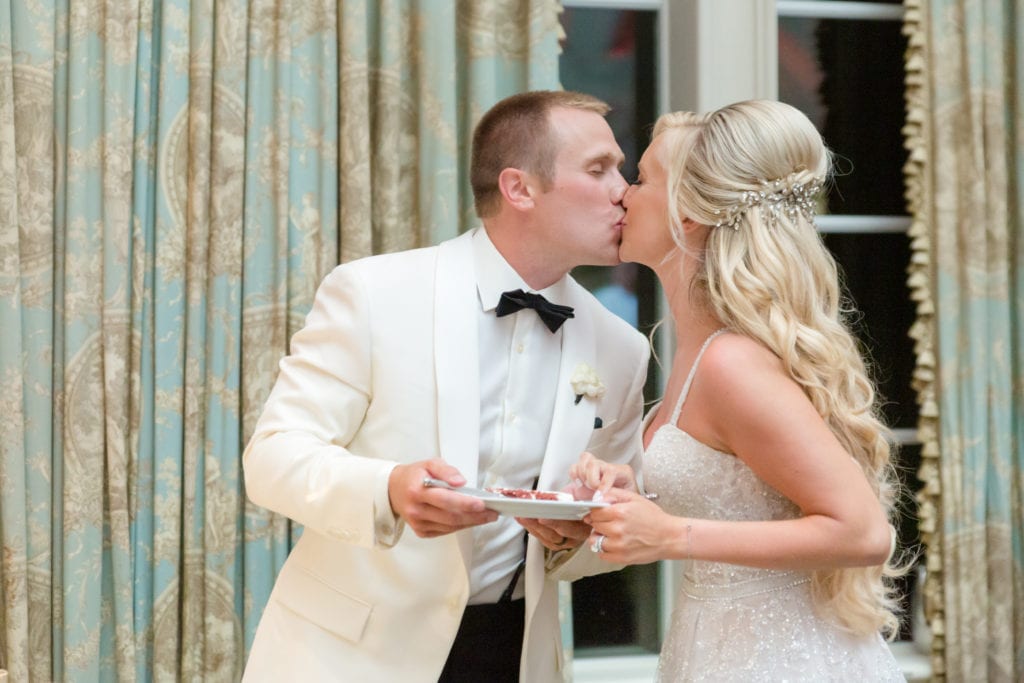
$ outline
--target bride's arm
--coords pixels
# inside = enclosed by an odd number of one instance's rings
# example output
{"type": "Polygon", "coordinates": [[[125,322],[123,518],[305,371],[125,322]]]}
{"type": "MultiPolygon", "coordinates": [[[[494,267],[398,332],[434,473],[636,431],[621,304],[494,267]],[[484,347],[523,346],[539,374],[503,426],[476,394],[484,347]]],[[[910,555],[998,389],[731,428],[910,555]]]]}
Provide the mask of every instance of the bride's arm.
{"type": "MultiPolygon", "coordinates": [[[[730,521],[674,517],[635,495],[611,491],[607,496],[618,504],[596,510],[589,516],[596,532],[605,535],[603,558],[616,563],[649,562],[658,559],[690,558],[768,568],[813,570],[849,566],[877,565],[885,561],[891,549],[891,531],[886,515],[861,466],[845,450],[798,385],[788,375],[777,358],[761,346],[738,335],[729,335],[710,347],[704,357],[679,423],[696,439],[743,460],[759,478],[795,504],[802,512],[797,519],[772,521],[730,521]]],[[[712,487],[717,483],[710,479],[705,485],[712,487]]]]}

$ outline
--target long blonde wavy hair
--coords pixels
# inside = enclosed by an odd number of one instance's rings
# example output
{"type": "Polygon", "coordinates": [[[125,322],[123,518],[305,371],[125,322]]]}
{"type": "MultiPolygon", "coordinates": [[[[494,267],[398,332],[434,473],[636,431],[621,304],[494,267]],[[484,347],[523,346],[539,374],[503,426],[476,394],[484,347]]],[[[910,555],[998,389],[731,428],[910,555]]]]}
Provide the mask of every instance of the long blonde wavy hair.
{"type": "MultiPolygon", "coordinates": [[[[682,249],[682,222],[685,217],[712,227],[735,216],[735,224],[710,228],[689,293],[707,307],[726,327],[759,341],[778,356],[840,442],[862,468],[891,520],[894,515],[896,489],[887,430],[878,416],[875,391],[858,346],[845,320],[854,312],[844,306],[836,263],[820,238],[809,211],[770,211],[770,201],[750,202],[748,192],[791,192],[824,184],[830,177],[831,155],[813,124],[799,110],[780,102],[759,100],[735,103],[703,116],[684,111],[667,114],[658,119],[652,135],[667,134],[663,163],[668,172],[670,225],[676,242],[682,249]]],[[[884,632],[894,637],[898,629],[897,606],[890,579],[907,571],[892,557],[882,566],[815,571],[811,581],[816,606],[854,633],[884,632]]]]}

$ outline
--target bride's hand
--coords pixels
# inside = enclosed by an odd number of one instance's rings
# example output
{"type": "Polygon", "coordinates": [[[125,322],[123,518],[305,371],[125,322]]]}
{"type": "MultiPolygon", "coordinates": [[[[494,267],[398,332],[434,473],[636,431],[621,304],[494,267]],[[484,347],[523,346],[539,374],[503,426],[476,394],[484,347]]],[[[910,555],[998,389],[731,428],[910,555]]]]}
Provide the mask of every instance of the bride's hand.
{"type": "Polygon", "coordinates": [[[579,459],[570,469],[570,480],[575,484],[574,497],[580,500],[600,500],[612,487],[633,491],[637,491],[635,474],[629,465],[612,463],[597,458],[588,452],[583,452],[579,459]]]}
{"type": "Polygon", "coordinates": [[[667,513],[650,500],[634,492],[615,488],[608,492],[603,498],[612,505],[594,509],[583,519],[594,528],[587,544],[590,549],[600,554],[601,559],[618,564],[643,564],[674,557],[674,548],[680,535],[679,527],[685,528],[686,521],[667,513]]]}

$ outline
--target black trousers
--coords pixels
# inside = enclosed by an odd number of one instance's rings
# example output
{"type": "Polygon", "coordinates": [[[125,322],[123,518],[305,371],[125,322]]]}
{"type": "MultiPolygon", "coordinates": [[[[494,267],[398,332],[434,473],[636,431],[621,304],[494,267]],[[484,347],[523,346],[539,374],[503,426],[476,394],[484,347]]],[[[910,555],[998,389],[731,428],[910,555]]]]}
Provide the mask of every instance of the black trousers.
{"type": "Polygon", "coordinates": [[[520,659],[525,627],[525,599],[507,600],[492,604],[467,606],[447,661],[439,679],[439,683],[519,683],[520,659]]]}

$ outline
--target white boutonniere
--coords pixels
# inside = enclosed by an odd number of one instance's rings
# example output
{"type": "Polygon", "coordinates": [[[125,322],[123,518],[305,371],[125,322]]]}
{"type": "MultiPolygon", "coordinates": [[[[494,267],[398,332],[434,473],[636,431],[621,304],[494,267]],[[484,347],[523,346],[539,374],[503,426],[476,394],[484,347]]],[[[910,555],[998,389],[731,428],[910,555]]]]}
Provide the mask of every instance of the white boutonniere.
{"type": "Polygon", "coordinates": [[[578,404],[584,396],[591,398],[599,398],[605,394],[605,387],[595,370],[585,363],[580,363],[575,369],[570,380],[575,396],[575,404],[578,404]]]}

